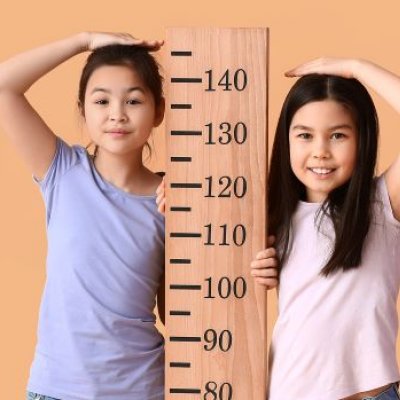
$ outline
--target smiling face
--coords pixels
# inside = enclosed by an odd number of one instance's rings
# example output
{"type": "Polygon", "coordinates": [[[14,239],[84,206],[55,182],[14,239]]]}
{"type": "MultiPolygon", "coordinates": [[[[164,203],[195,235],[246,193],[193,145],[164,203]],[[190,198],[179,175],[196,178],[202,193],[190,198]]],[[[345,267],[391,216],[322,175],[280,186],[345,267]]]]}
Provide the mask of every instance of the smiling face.
{"type": "Polygon", "coordinates": [[[298,179],[305,185],[308,202],[323,202],[330,192],[348,181],[352,175],[356,164],[357,130],[353,117],[349,110],[339,103],[332,100],[310,102],[298,109],[294,115],[290,125],[289,132],[290,161],[292,170],[298,179]]]}
{"type": "Polygon", "coordinates": [[[85,93],[84,110],[84,115],[88,132],[92,141],[99,146],[100,151],[107,151],[114,154],[123,155],[129,154],[135,151],[141,151],[148,138],[154,126],[161,124],[162,116],[156,108],[152,93],[146,88],[138,75],[133,69],[126,66],[112,66],[106,65],[96,69],[89,78],[85,93]]]}

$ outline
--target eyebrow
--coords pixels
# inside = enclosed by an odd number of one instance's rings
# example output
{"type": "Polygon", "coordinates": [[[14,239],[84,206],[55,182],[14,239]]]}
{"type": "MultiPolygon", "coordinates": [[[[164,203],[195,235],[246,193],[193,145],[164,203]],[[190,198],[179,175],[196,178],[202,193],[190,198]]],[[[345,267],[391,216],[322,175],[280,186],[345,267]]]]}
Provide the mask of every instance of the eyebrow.
{"type": "MultiPolygon", "coordinates": [[[[91,92],[90,94],[93,94],[97,92],[102,92],[110,94],[112,92],[108,89],[99,87],[95,87],[91,92]]],[[[144,90],[140,87],[132,87],[130,88],[129,88],[125,91],[128,93],[135,91],[139,91],[145,94],[144,90]]]]}
{"type": "MultiPolygon", "coordinates": [[[[347,124],[338,124],[340,125],[336,125],[329,128],[329,130],[346,129],[351,129],[352,131],[353,127],[351,125],[347,124]]],[[[298,129],[299,130],[304,130],[313,131],[313,129],[304,125],[300,125],[300,124],[292,127],[292,130],[298,129]]]]}

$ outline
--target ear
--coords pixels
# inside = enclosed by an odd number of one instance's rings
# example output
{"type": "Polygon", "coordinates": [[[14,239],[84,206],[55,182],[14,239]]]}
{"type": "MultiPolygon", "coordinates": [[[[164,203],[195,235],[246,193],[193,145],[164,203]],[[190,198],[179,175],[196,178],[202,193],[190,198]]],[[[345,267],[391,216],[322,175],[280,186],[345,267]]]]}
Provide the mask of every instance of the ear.
{"type": "Polygon", "coordinates": [[[163,96],[159,105],[157,108],[154,120],[154,127],[158,127],[160,125],[164,118],[165,108],[165,99],[163,96]]]}

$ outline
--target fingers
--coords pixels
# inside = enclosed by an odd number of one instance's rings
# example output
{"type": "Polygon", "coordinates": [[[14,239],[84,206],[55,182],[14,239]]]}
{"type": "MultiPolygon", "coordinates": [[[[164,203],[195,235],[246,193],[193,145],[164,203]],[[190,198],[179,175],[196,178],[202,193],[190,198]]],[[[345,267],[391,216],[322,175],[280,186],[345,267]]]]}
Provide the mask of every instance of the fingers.
{"type": "Polygon", "coordinates": [[[135,38],[135,37],[128,33],[119,33],[97,32],[88,32],[88,44],[87,48],[90,50],[94,50],[100,47],[113,44],[134,45],[146,47],[150,51],[155,51],[159,50],[164,43],[164,40],[148,40],[135,38]]]}
{"type": "Polygon", "coordinates": [[[256,283],[260,284],[266,287],[267,290],[273,289],[273,288],[277,287],[279,283],[277,279],[267,278],[255,278],[256,283]]]}
{"type": "Polygon", "coordinates": [[[132,44],[147,47],[149,48],[149,50],[155,51],[161,48],[161,47],[164,43],[164,40],[152,40],[140,39],[136,38],[129,34],[126,33],[122,35],[127,38],[127,40],[132,40],[132,44]]]}
{"type": "Polygon", "coordinates": [[[271,268],[257,269],[252,269],[251,274],[254,278],[256,282],[257,283],[267,287],[267,289],[271,289],[277,286],[278,286],[279,280],[279,274],[278,269],[277,267],[271,268]]]}
{"type": "Polygon", "coordinates": [[[149,48],[150,51],[156,51],[160,49],[164,44],[164,40],[153,40],[149,41],[144,41],[143,44],[144,46],[149,48]]]}
{"type": "Polygon", "coordinates": [[[165,215],[166,200],[163,194],[157,196],[156,201],[158,212],[159,212],[164,215],[165,215]]]}
{"type": "Polygon", "coordinates": [[[165,178],[163,177],[161,182],[158,187],[157,186],[156,193],[157,195],[162,192],[165,191],[165,178]]]}
{"type": "Polygon", "coordinates": [[[260,260],[253,260],[250,264],[252,271],[263,270],[261,269],[272,268],[277,268],[279,264],[277,259],[274,255],[270,257],[260,260]]]}
{"type": "Polygon", "coordinates": [[[319,73],[324,59],[320,58],[299,65],[292,69],[286,72],[285,71],[285,76],[290,77],[297,77],[313,73],[319,73]]]}
{"type": "Polygon", "coordinates": [[[284,73],[286,77],[298,77],[310,74],[322,74],[335,75],[340,76],[346,78],[354,78],[357,65],[357,60],[352,59],[338,58],[326,57],[322,57],[307,62],[300,65],[284,73]]]}
{"type": "Polygon", "coordinates": [[[276,251],[274,247],[269,247],[266,249],[261,251],[256,254],[256,260],[262,260],[276,257],[276,251]]]}
{"type": "Polygon", "coordinates": [[[263,285],[267,290],[272,289],[278,286],[279,282],[279,264],[276,249],[271,246],[275,243],[276,237],[271,235],[267,238],[267,242],[269,247],[257,253],[255,258],[250,264],[251,271],[251,275],[257,283],[263,285]]]}
{"type": "Polygon", "coordinates": [[[165,196],[165,183],[164,176],[161,182],[157,188],[156,190],[157,200],[156,198],[157,205],[165,196]]]}
{"type": "Polygon", "coordinates": [[[166,200],[165,195],[165,182],[164,177],[157,189],[156,192],[157,197],[156,198],[156,203],[158,207],[158,211],[162,214],[165,215],[166,200]]]}
{"type": "Polygon", "coordinates": [[[158,212],[159,212],[164,215],[165,215],[165,199],[166,198],[162,199],[158,205],[158,212]]]}
{"type": "Polygon", "coordinates": [[[154,51],[159,50],[164,43],[164,41],[162,40],[148,40],[132,38],[126,37],[128,38],[123,38],[126,40],[126,44],[130,44],[140,46],[147,47],[149,50],[154,51]]]}
{"type": "MultiPolygon", "coordinates": [[[[278,284],[278,275],[279,273],[278,268],[279,266],[276,251],[274,247],[272,247],[275,241],[275,236],[270,236],[267,238],[268,248],[257,253],[255,260],[252,261],[250,265],[251,269],[251,274],[254,278],[256,282],[266,287],[266,289],[270,289],[275,288],[278,284]]],[[[158,207],[158,211],[164,215],[165,215],[166,204],[165,189],[165,179],[163,178],[156,191],[156,203],[158,207]]]]}
{"type": "Polygon", "coordinates": [[[162,191],[158,193],[156,199],[156,203],[157,205],[161,204],[162,201],[165,200],[165,193],[166,192],[162,191]]]}

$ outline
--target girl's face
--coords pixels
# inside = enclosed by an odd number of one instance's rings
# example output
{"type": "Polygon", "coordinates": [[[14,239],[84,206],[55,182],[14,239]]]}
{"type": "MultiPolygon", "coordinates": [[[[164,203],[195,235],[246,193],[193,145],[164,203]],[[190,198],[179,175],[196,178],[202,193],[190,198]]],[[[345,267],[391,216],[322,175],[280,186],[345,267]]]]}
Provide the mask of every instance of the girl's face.
{"type": "Polygon", "coordinates": [[[289,131],[289,137],[291,168],[298,179],[305,185],[308,202],[321,202],[325,200],[329,193],[349,180],[352,175],[356,162],[357,130],[354,120],[350,112],[341,104],[332,100],[309,102],[298,110],[292,119],[289,131]]]}
{"type": "Polygon", "coordinates": [[[145,86],[135,71],[125,66],[103,66],[96,69],[89,78],[85,94],[84,113],[87,128],[92,141],[101,149],[114,154],[123,155],[130,154],[134,151],[141,150],[148,139],[153,127],[161,123],[163,114],[156,111],[153,95],[145,86]]]}

